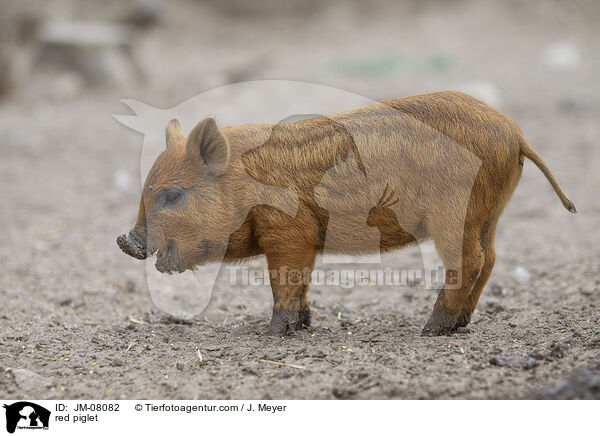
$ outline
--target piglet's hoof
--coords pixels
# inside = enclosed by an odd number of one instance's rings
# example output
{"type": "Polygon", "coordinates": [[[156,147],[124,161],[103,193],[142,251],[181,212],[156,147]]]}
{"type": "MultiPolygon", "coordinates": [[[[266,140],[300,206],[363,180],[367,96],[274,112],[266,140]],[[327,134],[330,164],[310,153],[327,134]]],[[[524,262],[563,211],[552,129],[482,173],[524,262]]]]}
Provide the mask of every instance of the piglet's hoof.
{"type": "Polygon", "coordinates": [[[471,318],[471,314],[468,312],[463,312],[458,316],[457,321],[455,326],[456,328],[457,329],[466,327],[470,322],[471,318]]]}
{"type": "Polygon", "coordinates": [[[271,322],[267,332],[268,335],[273,336],[281,336],[292,335],[295,331],[300,329],[303,325],[308,326],[310,323],[310,310],[308,307],[302,310],[294,309],[289,310],[277,309],[273,309],[273,314],[271,322]]]}
{"type": "Polygon", "coordinates": [[[421,334],[424,336],[436,336],[449,335],[457,330],[457,316],[436,308],[435,307],[434,311],[423,329],[421,334]]]}
{"type": "Polygon", "coordinates": [[[310,307],[307,306],[299,311],[299,317],[301,324],[301,326],[305,327],[309,327],[311,323],[311,314],[310,307]]]}

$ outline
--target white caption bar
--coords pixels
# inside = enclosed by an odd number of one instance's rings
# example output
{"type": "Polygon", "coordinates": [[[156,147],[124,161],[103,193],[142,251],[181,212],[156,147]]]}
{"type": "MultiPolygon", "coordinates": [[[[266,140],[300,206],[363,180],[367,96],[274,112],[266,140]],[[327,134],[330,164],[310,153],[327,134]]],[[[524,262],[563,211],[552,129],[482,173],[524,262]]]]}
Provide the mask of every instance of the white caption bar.
{"type": "Polygon", "coordinates": [[[484,433],[488,435],[525,434],[563,435],[568,434],[584,435],[597,433],[597,402],[539,401],[288,401],[179,401],[162,400],[92,401],[80,400],[56,401],[16,400],[0,400],[5,407],[0,420],[0,434],[37,435],[33,430],[46,428],[42,435],[105,435],[111,432],[151,435],[196,431],[203,433],[253,435],[277,434],[310,436],[322,434],[388,434],[392,431],[399,435],[442,434],[446,436],[484,433]]]}

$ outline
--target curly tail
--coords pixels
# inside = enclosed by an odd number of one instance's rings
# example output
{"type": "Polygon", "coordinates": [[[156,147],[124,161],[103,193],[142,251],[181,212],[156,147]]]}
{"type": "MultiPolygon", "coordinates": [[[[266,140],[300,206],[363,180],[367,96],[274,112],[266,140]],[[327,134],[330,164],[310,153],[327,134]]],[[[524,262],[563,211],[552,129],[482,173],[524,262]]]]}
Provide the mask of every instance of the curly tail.
{"type": "Polygon", "coordinates": [[[529,159],[540,169],[552,186],[557,195],[566,209],[573,214],[577,213],[576,207],[561,187],[556,178],[544,160],[532,146],[524,139],[521,142],[521,154],[529,159]]]}

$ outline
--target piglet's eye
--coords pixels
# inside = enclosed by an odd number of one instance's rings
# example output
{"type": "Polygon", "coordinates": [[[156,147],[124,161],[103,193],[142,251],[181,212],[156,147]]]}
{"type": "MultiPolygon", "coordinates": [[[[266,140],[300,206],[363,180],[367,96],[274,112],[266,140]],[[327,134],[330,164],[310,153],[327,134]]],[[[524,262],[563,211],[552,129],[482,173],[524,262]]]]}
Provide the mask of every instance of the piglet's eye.
{"type": "Polygon", "coordinates": [[[165,203],[166,205],[170,205],[174,204],[180,200],[182,196],[182,193],[178,191],[168,191],[165,196],[165,203]]]}

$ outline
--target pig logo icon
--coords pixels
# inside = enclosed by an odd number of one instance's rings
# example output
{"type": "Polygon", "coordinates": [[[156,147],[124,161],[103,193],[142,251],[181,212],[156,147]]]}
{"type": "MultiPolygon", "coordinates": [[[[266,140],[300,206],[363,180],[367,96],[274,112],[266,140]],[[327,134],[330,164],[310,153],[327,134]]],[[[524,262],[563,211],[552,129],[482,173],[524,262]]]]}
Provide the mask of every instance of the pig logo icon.
{"type": "MultiPolygon", "coordinates": [[[[116,120],[143,135],[139,172],[142,186],[142,197],[135,226],[128,234],[119,236],[117,243],[124,252],[138,259],[146,260],[146,282],[153,302],[162,311],[181,319],[191,319],[204,311],[213,300],[213,291],[227,287],[227,273],[222,266],[228,248],[244,247],[231,242],[241,240],[249,211],[256,206],[280,211],[292,228],[301,226],[303,216],[319,215],[319,233],[324,239],[318,266],[333,270],[344,264],[382,264],[380,253],[398,245],[417,243],[423,254],[424,271],[437,271],[438,259],[428,245],[421,246],[412,207],[426,197],[431,205],[442,208],[441,193],[432,182],[441,173],[453,188],[453,203],[457,211],[447,225],[457,229],[454,236],[460,241],[471,192],[482,161],[477,156],[437,129],[394,107],[345,91],[325,86],[299,82],[265,80],[233,84],[205,92],[168,109],[160,109],[133,99],[121,100],[135,115],[113,115],[116,120]],[[174,162],[160,155],[178,155],[185,139],[185,157],[206,166],[205,180],[197,184],[207,191],[194,200],[205,213],[183,215],[185,197],[182,178],[185,168],[174,172],[174,162]],[[343,113],[370,103],[370,117],[379,120],[375,128],[366,128],[362,118],[343,113]],[[399,152],[382,155],[373,152],[375,137],[384,142],[403,144],[399,152]],[[328,144],[318,156],[302,144],[304,140],[318,142],[324,138],[328,144]],[[235,184],[220,182],[221,170],[235,173],[235,184]],[[323,137],[315,137],[313,123],[301,122],[315,117],[323,137]],[[427,167],[425,171],[414,172],[421,156],[427,167]],[[307,178],[302,164],[314,169],[307,178]],[[395,168],[383,174],[380,168],[395,168]],[[182,273],[174,275],[161,273],[173,271],[182,273]],[[231,152],[230,140],[237,144],[231,152]],[[393,234],[381,233],[388,228],[393,234]]],[[[426,288],[435,288],[434,283],[426,283],[426,288]]],[[[280,268],[280,278],[288,275],[280,268]]]]}
{"type": "Polygon", "coordinates": [[[43,407],[31,402],[22,401],[7,405],[2,405],[6,410],[6,429],[8,433],[14,433],[16,429],[48,429],[51,412],[43,407]]]}

